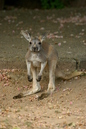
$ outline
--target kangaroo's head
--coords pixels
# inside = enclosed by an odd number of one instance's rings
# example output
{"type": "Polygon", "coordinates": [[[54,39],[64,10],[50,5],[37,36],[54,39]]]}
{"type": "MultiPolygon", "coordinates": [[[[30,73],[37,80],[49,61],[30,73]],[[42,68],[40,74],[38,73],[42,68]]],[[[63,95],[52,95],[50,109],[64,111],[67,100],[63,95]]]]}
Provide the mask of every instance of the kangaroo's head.
{"type": "Polygon", "coordinates": [[[42,47],[42,43],[45,38],[45,36],[35,37],[35,38],[30,35],[27,31],[23,31],[22,29],[21,33],[25,38],[28,42],[29,40],[29,50],[33,52],[39,52],[40,51],[42,47]]]}

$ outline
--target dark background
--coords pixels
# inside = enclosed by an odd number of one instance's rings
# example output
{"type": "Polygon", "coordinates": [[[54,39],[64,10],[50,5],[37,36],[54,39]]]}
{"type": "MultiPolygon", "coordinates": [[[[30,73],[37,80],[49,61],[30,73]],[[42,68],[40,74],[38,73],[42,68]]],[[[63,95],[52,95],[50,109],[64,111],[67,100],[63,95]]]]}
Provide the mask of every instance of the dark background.
{"type": "MultiPolygon", "coordinates": [[[[0,9],[12,9],[14,7],[18,8],[22,8],[35,9],[35,8],[42,9],[42,5],[41,0],[0,0],[0,9]]],[[[61,0],[64,4],[65,7],[86,7],[86,0],[61,0]]]]}

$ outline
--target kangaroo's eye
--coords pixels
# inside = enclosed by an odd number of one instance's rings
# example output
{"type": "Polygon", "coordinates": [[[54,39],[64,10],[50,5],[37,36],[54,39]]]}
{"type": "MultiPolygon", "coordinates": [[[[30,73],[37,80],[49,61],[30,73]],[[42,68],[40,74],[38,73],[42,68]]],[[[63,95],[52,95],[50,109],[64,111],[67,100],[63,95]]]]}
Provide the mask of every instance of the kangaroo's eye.
{"type": "Polygon", "coordinates": [[[29,43],[32,44],[32,42],[29,43]]]}
{"type": "Polygon", "coordinates": [[[41,45],[41,42],[39,42],[39,45],[41,45]]]}

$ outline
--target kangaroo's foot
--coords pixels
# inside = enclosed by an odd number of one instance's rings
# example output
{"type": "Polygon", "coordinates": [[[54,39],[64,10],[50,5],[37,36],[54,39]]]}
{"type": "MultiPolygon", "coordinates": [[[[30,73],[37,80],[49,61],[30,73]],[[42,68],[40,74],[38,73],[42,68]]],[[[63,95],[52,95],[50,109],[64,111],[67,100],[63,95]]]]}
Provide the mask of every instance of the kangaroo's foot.
{"type": "Polygon", "coordinates": [[[30,95],[37,93],[41,91],[41,90],[40,86],[39,88],[33,89],[29,91],[27,91],[23,93],[21,93],[13,97],[13,99],[16,99],[24,97],[30,95]]]}

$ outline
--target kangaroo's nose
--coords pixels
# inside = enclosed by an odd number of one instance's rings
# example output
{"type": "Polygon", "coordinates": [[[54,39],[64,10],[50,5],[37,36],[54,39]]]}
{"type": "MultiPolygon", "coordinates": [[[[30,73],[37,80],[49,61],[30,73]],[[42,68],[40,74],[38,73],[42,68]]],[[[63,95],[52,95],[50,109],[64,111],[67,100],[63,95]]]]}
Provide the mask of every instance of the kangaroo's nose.
{"type": "Polygon", "coordinates": [[[38,47],[33,47],[33,51],[37,51],[38,49],[38,47]]]}

